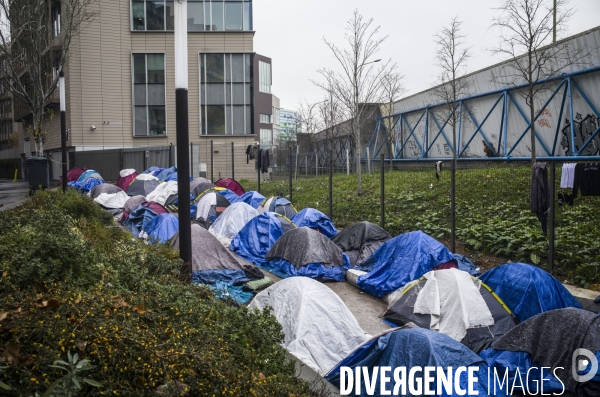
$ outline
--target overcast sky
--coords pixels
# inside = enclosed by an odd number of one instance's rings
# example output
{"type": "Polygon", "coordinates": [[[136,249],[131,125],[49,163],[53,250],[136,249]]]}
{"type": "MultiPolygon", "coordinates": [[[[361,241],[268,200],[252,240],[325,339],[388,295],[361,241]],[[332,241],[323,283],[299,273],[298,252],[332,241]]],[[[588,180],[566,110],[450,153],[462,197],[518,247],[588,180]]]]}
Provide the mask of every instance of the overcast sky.
{"type": "MultiPolygon", "coordinates": [[[[254,0],[255,52],[273,58],[273,93],[281,99],[281,107],[294,110],[302,100],[319,101],[325,97],[310,81],[320,78],[316,70],[325,67],[336,67],[335,61],[323,41],[324,37],[341,46],[346,23],[356,8],[366,18],[374,18],[374,25],[381,25],[381,34],[388,37],[376,58],[391,58],[397,63],[405,77],[404,83],[410,95],[432,87],[437,79],[438,71],[434,62],[435,46],[434,35],[456,15],[464,22],[462,27],[466,42],[472,46],[472,56],[468,64],[468,72],[479,70],[502,60],[493,56],[488,50],[498,43],[497,31],[490,29],[491,22],[497,11],[493,9],[501,4],[501,0],[277,0],[254,0]]],[[[571,0],[571,4],[575,9],[575,14],[568,26],[568,35],[573,35],[600,25],[600,0],[571,0]]]]}

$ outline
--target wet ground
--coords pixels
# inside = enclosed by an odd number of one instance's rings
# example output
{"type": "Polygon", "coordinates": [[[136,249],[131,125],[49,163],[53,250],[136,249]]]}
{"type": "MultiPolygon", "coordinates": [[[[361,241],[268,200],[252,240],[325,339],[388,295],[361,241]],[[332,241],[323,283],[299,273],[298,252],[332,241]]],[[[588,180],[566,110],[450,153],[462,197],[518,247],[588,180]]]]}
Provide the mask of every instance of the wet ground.
{"type": "Polygon", "coordinates": [[[8,179],[0,179],[0,211],[2,211],[14,208],[21,204],[28,196],[29,190],[29,185],[27,181],[20,181],[14,182],[8,179]]]}

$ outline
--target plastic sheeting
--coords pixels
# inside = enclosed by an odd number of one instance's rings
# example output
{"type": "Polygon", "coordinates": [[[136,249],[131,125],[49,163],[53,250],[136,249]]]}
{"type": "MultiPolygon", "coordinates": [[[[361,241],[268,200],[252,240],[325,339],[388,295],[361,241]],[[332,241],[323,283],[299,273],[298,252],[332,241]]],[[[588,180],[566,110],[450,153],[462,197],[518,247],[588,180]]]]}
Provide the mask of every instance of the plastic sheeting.
{"type": "Polygon", "coordinates": [[[125,192],[121,191],[120,192],[111,194],[106,193],[102,193],[94,199],[95,202],[108,209],[123,209],[126,203],[129,201],[130,198],[125,192]]]}
{"type": "Polygon", "coordinates": [[[97,179],[92,176],[88,178],[83,182],[79,188],[80,191],[84,193],[88,193],[90,191],[95,187],[105,183],[106,182],[102,179],[97,179]]]}
{"type": "Polygon", "coordinates": [[[122,224],[126,227],[135,235],[139,237],[144,228],[157,216],[169,212],[164,207],[156,203],[148,202],[139,206],[130,213],[128,219],[122,224]]]}
{"type": "Polygon", "coordinates": [[[209,230],[225,247],[229,247],[232,240],[246,224],[259,214],[257,211],[246,203],[238,202],[228,207],[210,227],[209,230]]]}
{"type": "Polygon", "coordinates": [[[139,195],[146,196],[156,189],[160,184],[156,178],[150,177],[153,179],[144,179],[141,177],[148,177],[148,174],[141,174],[132,182],[127,190],[127,194],[130,196],[135,196],[139,195]]]}
{"type": "Polygon", "coordinates": [[[352,225],[339,232],[332,240],[337,245],[344,251],[356,250],[360,250],[366,242],[373,241],[386,241],[391,238],[390,234],[382,228],[372,223],[364,221],[352,225]]]}
{"type": "Polygon", "coordinates": [[[165,205],[167,199],[173,194],[177,194],[178,188],[178,181],[172,181],[170,182],[164,182],[160,184],[150,193],[146,197],[147,201],[150,201],[158,203],[162,205],[165,205]]]}
{"type": "MultiPolygon", "coordinates": [[[[396,330],[374,338],[359,347],[347,357],[339,363],[327,374],[326,379],[338,388],[340,384],[340,367],[345,366],[353,368],[366,366],[371,374],[374,367],[391,367],[392,371],[398,367],[406,367],[407,371],[415,367],[441,367],[445,369],[451,366],[455,371],[459,366],[480,367],[473,375],[479,379],[472,387],[481,396],[489,396],[505,397],[505,393],[499,390],[487,389],[488,368],[484,361],[465,346],[445,335],[425,329],[417,328],[396,330]]],[[[368,391],[363,380],[361,388],[361,396],[379,395],[381,378],[377,377],[372,394],[368,391]]],[[[468,375],[466,371],[461,373],[459,383],[462,390],[468,390],[468,375]]],[[[430,389],[437,390],[436,376],[434,376],[430,389]]],[[[452,392],[442,396],[458,396],[455,387],[452,392]]],[[[411,394],[407,386],[407,396],[420,396],[424,394],[411,394]]],[[[393,375],[389,384],[393,383],[393,375]]],[[[415,376],[423,376],[419,373],[415,376]]],[[[389,387],[390,392],[393,387],[389,387]]]]}
{"type": "MultiPolygon", "coordinates": [[[[247,276],[240,264],[226,248],[222,246],[214,236],[197,224],[192,224],[191,228],[192,232],[192,273],[193,281],[197,283],[211,284],[217,281],[225,282],[232,285],[246,282],[250,280],[247,276]]],[[[179,232],[173,236],[172,243],[174,248],[179,250],[179,232]]]]}
{"type": "Polygon", "coordinates": [[[454,253],[453,256],[458,265],[458,269],[466,272],[473,276],[477,277],[477,276],[481,275],[480,269],[473,264],[469,259],[464,256],[457,254],[454,253]]]}
{"type": "Polygon", "coordinates": [[[118,193],[124,191],[122,189],[114,185],[106,183],[99,185],[90,190],[89,195],[89,197],[93,200],[95,199],[103,193],[109,194],[113,194],[118,193]]]}
{"type": "Polygon", "coordinates": [[[123,178],[130,176],[136,173],[136,170],[134,169],[124,169],[120,171],[119,174],[120,177],[123,178]]]}
{"type": "Polygon", "coordinates": [[[426,273],[441,265],[454,260],[450,251],[439,242],[421,231],[415,231],[398,236],[388,241],[383,245],[368,259],[355,269],[369,272],[357,278],[357,286],[376,297],[382,297],[421,277],[426,273]]]}
{"type": "Polygon", "coordinates": [[[551,310],[571,307],[582,308],[576,298],[554,277],[540,268],[531,265],[520,263],[512,263],[503,265],[492,269],[483,274],[480,279],[490,287],[504,302],[518,318],[522,322],[538,314],[551,310]]]}
{"type": "Polygon", "coordinates": [[[126,221],[129,215],[134,209],[143,204],[147,202],[145,196],[139,195],[135,196],[133,196],[129,198],[129,199],[125,204],[123,208],[123,216],[121,220],[122,222],[126,221]]]}
{"type": "Polygon", "coordinates": [[[177,168],[175,166],[170,168],[164,169],[159,173],[156,176],[156,177],[159,181],[163,182],[171,175],[176,173],[177,172],[177,168]]]}
{"type": "Polygon", "coordinates": [[[282,326],[285,337],[283,345],[290,353],[321,375],[326,373],[361,344],[371,337],[362,330],[355,318],[339,297],[331,289],[316,281],[302,277],[295,277],[286,280],[282,280],[261,292],[250,303],[249,308],[263,309],[268,306],[273,308],[273,313],[282,326]]]}
{"type": "MultiPolygon", "coordinates": [[[[77,182],[83,182],[90,177],[95,174],[97,174],[99,177],[100,175],[97,171],[90,169],[88,169],[81,174],[77,180],[77,182]]],[[[101,180],[101,177],[100,178],[101,180]]]]}
{"type": "Polygon", "coordinates": [[[238,196],[242,196],[245,192],[244,188],[235,180],[230,178],[223,178],[218,180],[215,184],[216,186],[225,188],[233,192],[238,196]]]}
{"type": "Polygon", "coordinates": [[[245,193],[240,197],[239,201],[244,202],[256,209],[258,209],[261,205],[266,199],[266,197],[255,191],[250,191],[245,193]]]}
{"type": "Polygon", "coordinates": [[[165,168],[160,168],[156,166],[152,166],[145,171],[141,173],[144,174],[149,174],[151,175],[156,172],[158,173],[162,171],[165,168]]]}
{"type": "Polygon", "coordinates": [[[259,215],[254,218],[244,226],[231,242],[230,250],[234,252],[239,256],[256,265],[263,265],[268,261],[264,258],[275,243],[284,233],[280,218],[272,213],[268,212],[259,215]]]}
{"type": "Polygon", "coordinates": [[[328,238],[332,238],[339,233],[338,232],[333,223],[324,213],[312,208],[305,208],[296,214],[291,220],[295,223],[298,228],[305,226],[320,232],[328,238]]]}
{"type": "Polygon", "coordinates": [[[171,239],[179,230],[179,221],[177,216],[169,213],[165,213],[157,216],[149,223],[148,223],[144,229],[147,239],[151,242],[156,243],[158,242],[165,243],[171,239]]]}
{"type": "Polygon", "coordinates": [[[240,196],[238,195],[234,192],[228,189],[219,188],[219,189],[215,191],[223,196],[232,204],[233,204],[240,201],[240,196]]]}

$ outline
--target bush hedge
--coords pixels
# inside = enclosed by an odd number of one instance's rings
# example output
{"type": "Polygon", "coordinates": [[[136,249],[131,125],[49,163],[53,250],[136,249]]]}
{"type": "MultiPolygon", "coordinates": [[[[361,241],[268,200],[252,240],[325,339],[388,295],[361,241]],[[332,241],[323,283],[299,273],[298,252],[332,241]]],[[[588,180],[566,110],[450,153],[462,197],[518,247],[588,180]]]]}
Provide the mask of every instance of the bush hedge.
{"type": "Polygon", "coordinates": [[[168,395],[217,396],[245,395],[254,396],[299,396],[308,394],[307,384],[294,377],[294,369],[280,343],[283,339],[281,327],[271,313],[252,311],[215,298],[208,288],[181,284],[178,277],[180,263],[175,252],[164,246],[152,247],[133,240],[129,234],[113,226],[111,218],[88,198],[75,192],[46,191],[38,193],[18,209],[0,213],[0,366],[8,367],[0,371],[0,381],[12,389],[5,392],[14,396],[44,395],[54,382],[65,377],[65,370],[50,366],[58,360],[67,361],[68,355],[78,353],[79,358],[91,361],[92,368],[84,375],[91,382],[74,381],[82,387],[76,394],[63,386],[57,387],[50,395],[125,395],[129,396],[168,395]],[[92,386],[99,381],[102,387],[92,386]]]}

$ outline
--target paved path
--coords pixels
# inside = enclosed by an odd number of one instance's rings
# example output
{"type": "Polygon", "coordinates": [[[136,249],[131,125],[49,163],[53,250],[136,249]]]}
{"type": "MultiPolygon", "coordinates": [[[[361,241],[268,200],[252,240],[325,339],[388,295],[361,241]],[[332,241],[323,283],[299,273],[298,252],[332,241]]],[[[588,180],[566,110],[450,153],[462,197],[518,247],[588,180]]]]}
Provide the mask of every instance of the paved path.
{"type": "Polygon", "coordinates": [[[8,179],[0,179],[0,204],[4,205],[0,207],[0,211],[8,210],[16,207],[20,205],[28,196],[29,189],[29,185],[27,181],[22,181],[14,182],[8,179]]]}

